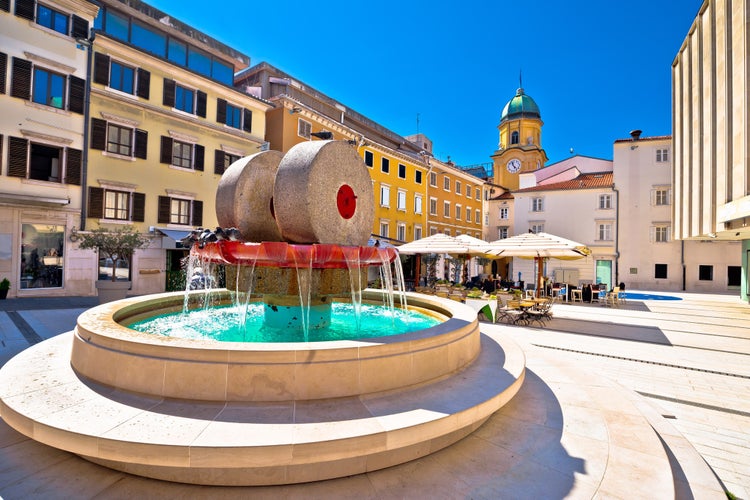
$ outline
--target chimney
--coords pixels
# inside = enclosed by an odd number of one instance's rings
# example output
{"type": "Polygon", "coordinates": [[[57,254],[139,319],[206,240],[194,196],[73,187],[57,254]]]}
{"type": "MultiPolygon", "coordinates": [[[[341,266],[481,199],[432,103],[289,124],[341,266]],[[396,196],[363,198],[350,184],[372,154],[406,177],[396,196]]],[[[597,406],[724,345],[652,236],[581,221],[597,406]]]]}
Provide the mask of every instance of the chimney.
{"type": "Polygon", "coordinates": [[[630,134],[633,140],[639,140],[642,133],[642,131],[638,129],[630,131],[630,134]]]}

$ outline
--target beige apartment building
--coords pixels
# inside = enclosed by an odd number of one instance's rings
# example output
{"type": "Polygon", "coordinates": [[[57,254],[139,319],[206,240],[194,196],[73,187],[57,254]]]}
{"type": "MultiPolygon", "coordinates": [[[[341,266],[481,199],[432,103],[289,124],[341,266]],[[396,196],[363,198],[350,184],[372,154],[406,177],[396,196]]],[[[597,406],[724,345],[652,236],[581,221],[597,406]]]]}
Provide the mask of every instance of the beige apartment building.
{"type": "Polygon", "coordinates": [[[740,264],[739,276],[734,272],[725,278],[721,269],[711,268],[712,262],[702,262],[698,281],[731,279],[732,287],[738,282],[743,300],[750,299],[750,269],[748,262],[750,250],[750,114],[748,69],[750,6],[747,0],[705,0],[672,64],[673,152],[673,230],[675,239],[700,241],[727,240],[739,242],[731,248],[740,264]]]}

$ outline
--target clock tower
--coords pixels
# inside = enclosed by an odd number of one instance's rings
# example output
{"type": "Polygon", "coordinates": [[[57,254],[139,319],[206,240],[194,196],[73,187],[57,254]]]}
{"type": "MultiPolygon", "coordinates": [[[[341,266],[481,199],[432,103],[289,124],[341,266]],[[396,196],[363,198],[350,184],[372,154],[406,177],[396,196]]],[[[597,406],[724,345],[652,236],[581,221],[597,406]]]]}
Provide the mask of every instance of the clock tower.
{"type": "Polygon", "coordinates": [[[503,108],[498,128],[499,132],[499,141],[498,148],[491,157],[493,161],[494,182],[513,191],[519,189],[519,174],[536,170],[544,167],[547,157],[541,146],[541,129],[543,125],[539,109],[535,101],[529,96],[525,94],[523,88],[519,88],[514,96],[503,108]]]}

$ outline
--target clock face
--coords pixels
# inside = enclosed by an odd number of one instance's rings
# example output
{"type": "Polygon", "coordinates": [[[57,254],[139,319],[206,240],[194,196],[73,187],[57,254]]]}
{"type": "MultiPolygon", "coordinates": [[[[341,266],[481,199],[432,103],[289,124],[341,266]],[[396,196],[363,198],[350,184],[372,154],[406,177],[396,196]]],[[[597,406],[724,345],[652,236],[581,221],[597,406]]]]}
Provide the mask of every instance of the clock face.
{"type": "Polygon", "coordinates": [[[514,159],[509,160],[506,167],[509,172],[511,173],[515,173],[519,171],[521,167],[521,163],[520,160],[514,158],[514,159]]]}

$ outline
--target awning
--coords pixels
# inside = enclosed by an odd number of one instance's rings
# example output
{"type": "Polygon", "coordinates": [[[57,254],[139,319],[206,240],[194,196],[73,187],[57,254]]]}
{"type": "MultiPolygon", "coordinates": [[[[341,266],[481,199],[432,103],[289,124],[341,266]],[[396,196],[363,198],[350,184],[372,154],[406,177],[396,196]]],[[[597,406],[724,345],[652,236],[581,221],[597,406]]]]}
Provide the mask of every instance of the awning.
{"type": "Polygon", "coordinates": [[[172,239],[176,242],[180,242],[183,239],[190,234],[191,230],[183,230],[171,229],[156,227],[155,229],[164,235],[172,239]]]}

